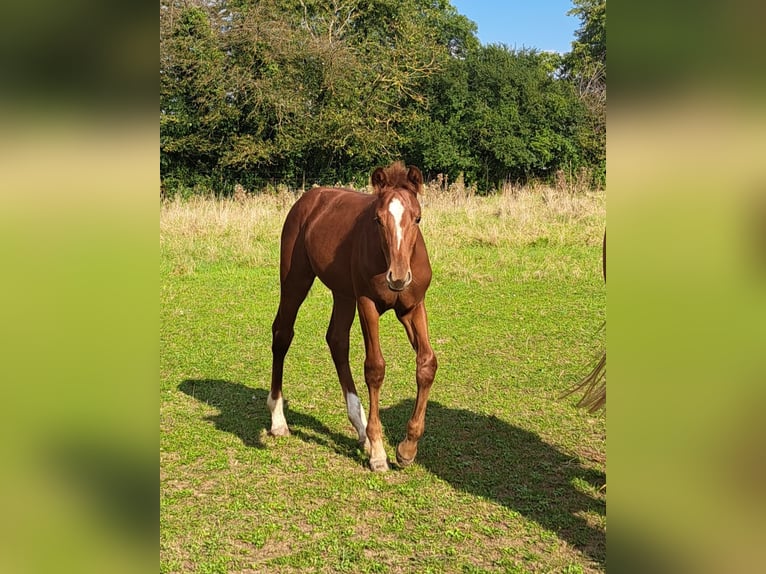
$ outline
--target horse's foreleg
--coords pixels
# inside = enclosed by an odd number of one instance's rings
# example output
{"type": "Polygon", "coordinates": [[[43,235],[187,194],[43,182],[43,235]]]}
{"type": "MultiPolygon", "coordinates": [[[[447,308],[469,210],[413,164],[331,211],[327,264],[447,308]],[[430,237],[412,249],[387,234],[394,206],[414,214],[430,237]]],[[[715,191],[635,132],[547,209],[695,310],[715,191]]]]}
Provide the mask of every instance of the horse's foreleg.
{"type": "Polygon", "coordinates": [[[360,446],[369,454],[370,446],[366,433],[367,421],[364,410],[358,396],[349,365],[349,334],[356,311],[355,299],[333,293],[333,308],[331,320],[327,332],[326,337],[344,396],[348,417],[358,434],[360,446]]]}
{"type": "Polygon", "coordinates": [[[421,302],[409,313],[398,318],[404,326],[413,347],[416,351],[416,373],[417,395],[412,415],[408,422],[406,437],[397,447],[396,451],[397,461],[400,466],[406,466],[412,463],[417,453],[418,442],[424,433],[426,408],[429,394],[437,368],[437,360],[429,341],[427,318],[425,304],[421,302]]]}
{"type": "Polygon", "coordinates": [[[382,427],[379,414],[379,396],[385,373],[385,363],[379,344],[379,314],[373,302],[362,296],[357,302],[361,326],[364,338],[366,355],[364,366],[365,379],[369,394],[369,416],[366,433],[370,443],[370,468],[374,471],[387,471],[389,468],[382,438],[382,427]]]}

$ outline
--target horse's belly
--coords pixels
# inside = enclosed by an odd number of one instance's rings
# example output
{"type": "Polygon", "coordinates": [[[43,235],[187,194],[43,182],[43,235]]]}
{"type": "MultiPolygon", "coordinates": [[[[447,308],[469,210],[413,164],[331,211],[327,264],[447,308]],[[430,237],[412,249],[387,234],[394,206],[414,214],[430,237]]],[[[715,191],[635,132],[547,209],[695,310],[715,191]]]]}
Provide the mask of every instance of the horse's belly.
{"type": "Polygon", "coordinates": [[[337,274],[323,273],[318,273],[317,276],[324,285],[334,293],[351,297],[354,297],[354,292],[353,285],[350,279],[339,276],[337,274]]]}

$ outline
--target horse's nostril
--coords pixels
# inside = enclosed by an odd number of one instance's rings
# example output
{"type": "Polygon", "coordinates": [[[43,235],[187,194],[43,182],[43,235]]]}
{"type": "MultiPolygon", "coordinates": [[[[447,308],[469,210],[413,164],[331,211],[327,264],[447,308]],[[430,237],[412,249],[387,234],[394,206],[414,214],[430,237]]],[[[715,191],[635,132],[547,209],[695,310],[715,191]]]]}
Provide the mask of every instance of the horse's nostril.
{"type": "Polygon", "coordinates": [[[395,279],[392,271],[390,269],[386,275],[386,280],[388,285],[391,290],[396,291],[401,291],[405,289],[412,281],[412,274],[409,269],[403,279],[395,279]]]}

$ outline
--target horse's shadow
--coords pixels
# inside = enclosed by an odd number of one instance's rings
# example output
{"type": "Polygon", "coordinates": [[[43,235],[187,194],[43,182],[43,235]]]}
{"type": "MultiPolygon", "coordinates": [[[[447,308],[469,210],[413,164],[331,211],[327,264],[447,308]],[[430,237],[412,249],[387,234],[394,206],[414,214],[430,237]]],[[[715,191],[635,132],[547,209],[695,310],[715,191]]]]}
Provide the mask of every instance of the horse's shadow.
{"type": "MultiPolygon", "coordinates": [[[[268,391],[263,389],[253,389],[242,384],[225,380],[209,379],[187,379],[178,386],[179,390],[218,409],[220,414],[205,417],[204,420],[212,422],[217,429],[238,436],[247,447],[266,448],[263,441],[264,429],[270,428],[270,414],[266,405],[268,391]]],[[[335,432],[315,417],[293,410],[288,400],[284,405],[285,416],[288,421],[292,435],[308,442],[313,442],[334,450],[336,453],[354,458],[361,464],[362,460],[358,457],[358,440],[353,436],[335,432]]]]}
{"type": "MultiPolygon", "coordinates": [[[[457,489],[494,501],[534,521],[599,563],[605,564],[605,531],[601,526],[588,524],[585,514],[604,516],[607,508],[604,501],[587,493],[605,485],[605,473],[584,467],[579,461],[543,441],[536,435],[493,416],[484,415],[430,401],[426,418],[426,432],[419,446],[416,462],[457,489]]],[[[218,409],[221,413],[206,418],[218,429],[238,436],[247,447],[264,448],[263,431],[270,426],[270,416],[266,404],[267,391],[224,380],[185,380],[178,386],[181,391],[218,409]]],[[[298,412],[286,405],[286,416],[294,436],[323,445],[361,464],[356,437],[333,431],[315,417],[298,412]]],[[[388,445],[395,446],[402,437],[414,404],[412,400],[406,400],[380,411],[388,445]]]]}
{"type": "MultiPolygon", "coordinates": [[[[536,522],[596,561],[605,565],[606,537],[604,528],[588,524],[584,514],[606,515],[606,506],[604,501],[587,493],[602,487],[606,481],[604,473],[584,467],[579,461],[543,441],[533,433],[510,424],[494,416],[483,415],[464,409],[450,407],[429,400],[426,418],[426,431],[420,442],[416,462],[457,489],[494,501],[536,522]]],[[[409,399],[380,411],[388,443],[394,445],[403,437],[403,431],[412,412],[414,401],[409,399]]]]}

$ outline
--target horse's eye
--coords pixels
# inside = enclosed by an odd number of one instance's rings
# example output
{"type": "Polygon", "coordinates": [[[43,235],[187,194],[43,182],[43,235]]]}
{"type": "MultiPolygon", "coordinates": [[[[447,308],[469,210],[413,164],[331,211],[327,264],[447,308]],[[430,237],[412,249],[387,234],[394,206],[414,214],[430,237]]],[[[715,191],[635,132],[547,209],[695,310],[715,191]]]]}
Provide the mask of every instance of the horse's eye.
{"type": "Polygon", "coordinates": [[[418,215],[415,219],[415,223],[418,224],[420,223],[421,219],[420,215],[419,217],[418,215]]]}
{"type": "Polygon", "coordinates": [[[380,218],[377,214],[374,218],[374,220],[377,224],[381,225],[382,223],[380,218]]]}

